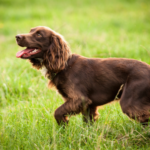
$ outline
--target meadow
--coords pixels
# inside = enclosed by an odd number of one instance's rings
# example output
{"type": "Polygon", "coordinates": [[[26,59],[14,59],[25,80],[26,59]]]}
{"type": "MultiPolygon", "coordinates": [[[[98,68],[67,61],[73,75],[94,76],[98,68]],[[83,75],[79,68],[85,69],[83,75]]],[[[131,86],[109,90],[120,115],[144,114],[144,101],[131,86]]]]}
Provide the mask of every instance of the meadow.
{"type": "Polygon", "coordinates": [[[29,62],[25,60],[17,59],[15,54],[23,48],[17,46],[15,39],[16,34],[29,32],[31,27],[40,26],[47,26],[63,35],[68,42],[72,52],[88,57],[106,58],[113,57],[131,58],[143,61],[150,64],[150,0],[105,0],[73,0],[28,0],[24,1],[18,0],[1,0],[0,3],[0,150],[47,150],[51,149],[58,150],[119,150],[150,150],[150,127],[145,128],[137,122],[130,119],[123,113],[118,102],[108,104],[99,109],[100,117],[93,125],[89,126],[82,123],[82,115],[72,116],[68,125],[65,129],[60,126],[58,126],[53,116],[56,108],[63,104],[63,99],[56,91],[48,89],[47,84],[48,80],[44,78],[40,72],[32,68],[29,62]]]}

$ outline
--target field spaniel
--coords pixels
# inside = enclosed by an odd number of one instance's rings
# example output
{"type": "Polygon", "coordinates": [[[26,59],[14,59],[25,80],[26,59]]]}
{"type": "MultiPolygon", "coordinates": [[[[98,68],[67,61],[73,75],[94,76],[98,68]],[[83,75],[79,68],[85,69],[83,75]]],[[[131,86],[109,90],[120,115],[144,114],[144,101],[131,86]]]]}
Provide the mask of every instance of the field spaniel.
{"type": "Polygon", "coordinates": [[[136,119],[143,124],[147,125],[150,115],[150,66],[143,62],[131,59],[117,58],[107,58],[103,59],[97,58],[87,58],[76,54],[72,54],[68,45],[64,38],[59,34],[51,29],[47,27],[41,26],[37,26],[39,27],[32,28],[29,33],[25,34],[20,34],[16,36],[16,40],[19,46],[27,48],[16,54],[16,58],[29,59],[32,65],[37,69],[41,69],[45,72],[45,76],[49,79],[49,86],[55,86],[58,91],[64,99],[64,104],[57,108],[54,114],[56,120],[58,124],[64,123],[68,122],[68,115],[72,115],[77,114],[81,112],[83,115],[83,120],[86,122],[94,120],[95,121],[98,117],[98,106],[103,105],[110,102],[114,100],[121,86],[123,85],[123,87],[118,95],[120,99],[120,104],[123,112],[131,118],[136,119]]]}

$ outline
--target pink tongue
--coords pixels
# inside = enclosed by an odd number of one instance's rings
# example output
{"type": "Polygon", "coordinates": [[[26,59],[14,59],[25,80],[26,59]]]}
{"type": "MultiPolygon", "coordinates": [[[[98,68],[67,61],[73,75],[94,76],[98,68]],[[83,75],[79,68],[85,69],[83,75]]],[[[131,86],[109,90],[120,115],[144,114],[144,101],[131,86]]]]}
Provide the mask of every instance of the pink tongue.
{"type": "Polygon", "coordinates": [[[34,48],[32,49],[27,49],[17,52],[16,57],[19,58],[20,58],[24,55],[27,57],[31,55],[28,53],[34,50],[34,48]]]}

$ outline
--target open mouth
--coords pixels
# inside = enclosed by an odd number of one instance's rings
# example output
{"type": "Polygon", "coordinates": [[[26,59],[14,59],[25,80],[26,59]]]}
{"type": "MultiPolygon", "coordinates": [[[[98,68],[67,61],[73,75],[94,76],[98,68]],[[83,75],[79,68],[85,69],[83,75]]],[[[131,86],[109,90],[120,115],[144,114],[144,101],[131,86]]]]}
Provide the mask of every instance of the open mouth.
{"type": "Polygon", "coordinates": [[[31,48],[27,47],[26,49],[21,51],[17,52],[16,57],[19,58],[28,58],[34,55],[39,53],[40,51],[41,53],[41,50],[37,48],[31,48]]]}

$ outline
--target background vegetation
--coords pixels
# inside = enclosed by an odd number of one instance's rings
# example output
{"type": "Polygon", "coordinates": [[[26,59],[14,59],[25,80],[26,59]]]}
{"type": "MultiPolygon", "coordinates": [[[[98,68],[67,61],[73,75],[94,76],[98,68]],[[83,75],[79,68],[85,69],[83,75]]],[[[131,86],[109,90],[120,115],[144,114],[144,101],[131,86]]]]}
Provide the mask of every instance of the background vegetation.
{"type": "Polygon", "coordinates": [[[70,45],[72,52],[80,54],[89,57],[115,57],[132,58],[144,61],[150,64],[150,0],[144,0],[81,0],[28,0],[24,1],[18,0],[1,0],[0,3],[0,149],[15,150],[52,149],[65,150],[69,149],[73,150],[82,149],[86,150],[97,149],[121,150],[136,149],[141,149],[145,150],[150,149],[150,128],[144,128],[138,123],[129,119],[122,112],[118,102],[104,106],[103,109],[99,109],[100,115],[99,120],[92,126],[86,126],[82,123],[82,119],[81,115],[70,118],[70,122],[65,130],[56,123],[53,116],[55,109],[63,103],[61,96],[47,88],[47,80],[37,71],[31,68],[31,66],[27,61],[15,58],[16,52],[23,49],[18,47],[15,41],[15,35],[21,33],[29,32],[30,28],[41,25],[47,26],[63,35],[70,45]]]}

